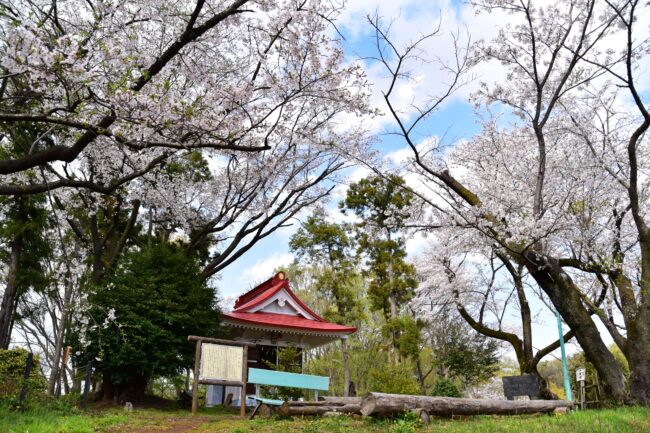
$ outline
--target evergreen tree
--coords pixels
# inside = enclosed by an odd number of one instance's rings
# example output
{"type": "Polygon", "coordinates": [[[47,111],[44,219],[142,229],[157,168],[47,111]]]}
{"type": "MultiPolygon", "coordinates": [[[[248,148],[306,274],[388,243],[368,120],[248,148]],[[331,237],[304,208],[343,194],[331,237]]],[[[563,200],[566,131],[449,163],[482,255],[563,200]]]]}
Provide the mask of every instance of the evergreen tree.
{"type": "Polygon", "coordinates": [[[382,311],[386,321],[384,332],[392,335],[392,346],[398,350],[402,344],[399,340],[402,333],[412,339],[411,333],[405,333],[407,328],[411,330],[417,328],[416,323],[408,316],[400,318],[400,308],[413,298],[417,282],[414,266],[406,262],[405,240],[400,233],[405,227],[406,221],[414,215],[415,196],[405,188],[404,180],[397,176],[391,175],[386,177],[369,177],[351,185],[345,199],[340,205],[343,212],[352,211],[359,219],[358,227],[359,249],[367,258],[368,273],[371,277],[368,293],[372,309],[382,311]]]}
{"type": "Polygon", "coordinates": [[[184,254],[179,246],[167,243],[159,243],[140,251],[132,251],[124,255],[114,273],[89,296],[91,321],[86,329],[80,330],[79,339],[83,359],[99,359],[98,371],[102,372],[104,398],[142,398],[149,381],[155,377],[174,375],[193,364],[194,349],[187,341],[187,335],[216,335],[219,317],[214,292],[200,276],[200,267],[196,260],[184,254]]]}
{"type": "MultiPolygon", "coordinates": [[[[48,214],[45,208],[46,200],[42,193],[29,196],[0,196],[0,260],[7,268],[4,291],[0,308],[0,349],[8,349],[19,300],[30,289],[43,290],[47,284],[47,276],[43,264],[43,259],[52,250],[44,234],[49,225],[48,214]]],[[[35,142],[48,141],[49,137],[30,127],[16,125],[12,128],[0,127],[0,142],[4,141],[4,145],[0,146],[0,158],[13,157],[27,154],[35,142]]]]}
{"type": "MultiPolygon", "coordinates": [[[[330,306],[324,313],[325,318],[335,323],[343,324],[358,320],[361,315],[358,295],[354,289],[359,276],[355,268],[357,262],[353,250],[353,241],[347,234],[347,226],[334,223],[327,222],[325,212],[321,209],[317,209],[291,238],[290,243],[290,249],[297,254],[299,259],[316,266],[318,270],[315,276],[317,290],[331,301],[330,306]]],[[[349,360],[346,340],[342,338],[341,343],[344,367],[344,396],[349,396],[350,380],[349,360]]]]}

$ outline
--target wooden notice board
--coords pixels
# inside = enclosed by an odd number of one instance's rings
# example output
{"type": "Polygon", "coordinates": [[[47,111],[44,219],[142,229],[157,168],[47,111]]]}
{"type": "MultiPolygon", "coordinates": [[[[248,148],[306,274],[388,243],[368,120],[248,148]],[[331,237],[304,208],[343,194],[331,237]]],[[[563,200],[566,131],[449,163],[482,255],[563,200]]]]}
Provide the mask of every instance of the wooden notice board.
{"type": "Polygon", "coordinates": [[[241,416],[245,417],[248,347],[254,345],[249,343],[195,336],[189,336],[187,340],[196,342],[194,377],[192,397],[192,414],[195,415],[198,407],[198,388],[199,384],[234,386],[241,388],[241,416]]]}
{"type": "Polygon", "coordinates": [[[209,343],[203,343],[201,350],[201,358],[199,380],[213,380],[242,381],[243,375],[243,357],[244,347],[209,343]]]}

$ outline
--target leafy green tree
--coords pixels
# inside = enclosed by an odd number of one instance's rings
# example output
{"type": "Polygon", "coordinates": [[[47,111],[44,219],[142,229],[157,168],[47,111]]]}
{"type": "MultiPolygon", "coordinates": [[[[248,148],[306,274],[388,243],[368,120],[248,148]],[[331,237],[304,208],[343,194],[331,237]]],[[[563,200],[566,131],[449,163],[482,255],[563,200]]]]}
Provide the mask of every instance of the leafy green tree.
{"type": "Polygon", "coordinates": [[[172,376],[193,365],[194,348],[187,341],[187,336],[192,334],[207,335],[216,335],[219,317],[214,292],[200,276],[200,268],[196,260],[185,255],[179,246],[162,242],[142,250],[129,252],[124,255],[113,275],[106,279],[106,284],[97,287],[89,297],[91,322],[85,330],[80,330],[79,341],[84,359],[99,359],[98,371],[102,373],[104,398],[122,399],[126,398],[137,399],[143,397],[148,381],[157,376],[172,376]]]}
{"type": "Polygon", "coordinates": [[[438,330],[432,339],[436,361],[439,366],[440,372],[439,376],[443,378],[459,378],[465,386],[479,383],[492,377],[498,369],[499,358],[498,354],[499,346],[498,342],[474,331],[465,323],[459,320],[454,320],[447,323],[438,330]]]}

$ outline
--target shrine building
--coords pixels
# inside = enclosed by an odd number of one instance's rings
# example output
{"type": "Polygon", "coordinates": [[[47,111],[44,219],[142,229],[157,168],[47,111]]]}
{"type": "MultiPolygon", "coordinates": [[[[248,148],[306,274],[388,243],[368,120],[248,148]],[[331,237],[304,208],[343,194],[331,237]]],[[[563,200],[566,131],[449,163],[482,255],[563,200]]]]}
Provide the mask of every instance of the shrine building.
{"type": "MultiPolygon", "coordinates": [[[[222,325],[229,330],[229,339],[256,344],[248,349],[248,368],[269,369],[278,364],[278,347],[295,347],[301,355],[296,361],[302,367],[302,354],[304,350],[318,347],[342,339],[355,332],[357,328],[328,322],[319,316],[304,303],[298,297],[289,287],[289,281],[284,272],[279,272],[273,277],[240,296],[236,301],[232,310],[222,313],[222,325]]],[[[239,405],[240,388],[217,385],[210,385],[207,390],[206,405],[222,404],[228,394],[232,394],[232,405],[239,405]]],[[[258,393],[254,385],[249,385],[247,396],[258,393]]]]}

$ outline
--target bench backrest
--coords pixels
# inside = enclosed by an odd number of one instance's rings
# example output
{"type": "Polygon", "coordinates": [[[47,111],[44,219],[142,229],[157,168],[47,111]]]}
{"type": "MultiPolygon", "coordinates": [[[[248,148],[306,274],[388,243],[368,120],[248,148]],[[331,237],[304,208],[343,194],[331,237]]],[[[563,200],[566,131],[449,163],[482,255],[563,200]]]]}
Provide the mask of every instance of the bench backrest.
{"type": "Polygon", "coordinates": [[[304,389],[328,391],[329,385],[329,377],[310,375],[269,370],[249,368],[248,375],[248,383],[263,385],[279,386],[284,387],[292,387],[304,389]]]}

